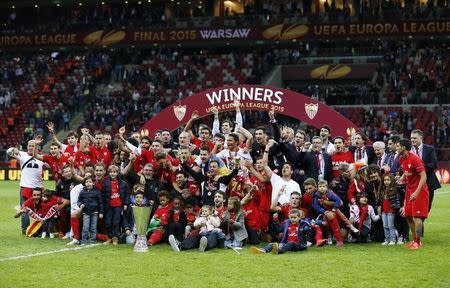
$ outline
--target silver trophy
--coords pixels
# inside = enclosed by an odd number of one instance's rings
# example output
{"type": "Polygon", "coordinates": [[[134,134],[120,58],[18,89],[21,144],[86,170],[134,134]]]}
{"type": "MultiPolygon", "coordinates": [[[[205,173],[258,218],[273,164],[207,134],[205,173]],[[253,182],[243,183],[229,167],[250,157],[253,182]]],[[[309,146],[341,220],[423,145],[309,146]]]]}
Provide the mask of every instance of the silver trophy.
{"type": "Polygon", "coordinates": [[[148,250],[147,240],[146,237],[147,227],[149,220],[151,212],[151,207],[140,207],[134,206],[133,209],[132,207],[133,211],[134,220],[137,232],[137,236],[136,241],[134,248],[135,253],[136,252],[147,252],[148,250]]]}

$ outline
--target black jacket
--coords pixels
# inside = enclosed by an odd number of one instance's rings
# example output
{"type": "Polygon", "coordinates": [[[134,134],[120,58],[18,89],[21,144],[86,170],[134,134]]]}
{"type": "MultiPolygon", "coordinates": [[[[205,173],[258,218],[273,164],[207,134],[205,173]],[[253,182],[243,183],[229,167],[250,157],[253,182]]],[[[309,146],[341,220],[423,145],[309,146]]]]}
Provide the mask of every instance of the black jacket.
{"type": "Polygon", "coordinates": [[[103,201],[100,191],[99,191],[95,188],[89,190],[85,187],[80,193],[78,199],[77,205],[80,206],[83,204],[86,206],[83,209],[83,213],[88,214],[92,214],[97,212],[101,214],[102,214],[104,210],[103,201]]]}
{"type": "Polygon", "coordinates": [[[429,145],[423,144],[422,155],[422,160],[424,163],[426,169],[427,181],[426,180],[429,191],[433,191],[442,187],[441,186],[438,179],[434,172],[437,167],[437,158],[434,147],[429,145]]]}
{"type": "MultiPolygon", "coordinates": [[[[128,205],[130,204],[129,193],[129,187],[127,183],[123,180],[119,178],[116,179],[119,183],[119,192],[122,204],[122,208],[124,205],[128,205]]],[[[111,197],[111,179],[112,178],[108,177],[104,180],[102,187],[102,192],[103,202],[106,208],[109,204],[111,197]]]]}

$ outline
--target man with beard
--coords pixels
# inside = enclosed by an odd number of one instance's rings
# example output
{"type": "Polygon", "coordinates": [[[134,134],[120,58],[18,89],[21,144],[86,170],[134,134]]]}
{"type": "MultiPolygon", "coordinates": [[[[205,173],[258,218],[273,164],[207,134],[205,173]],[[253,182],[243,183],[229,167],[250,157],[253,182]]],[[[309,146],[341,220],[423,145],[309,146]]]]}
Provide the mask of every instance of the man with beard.
{"type": "MultiPolygon", "coordinates": [[[[332,161],[333,171],[333,179],[334,179],[340,176],[340,171],[339,167],[344,163],[348,164],[353,163],[353,154],[346,148],[344,138],[340,136],[336,136],[334,139],[335,152],[334,153],[331,157],[332,161]]],[[[342,200],[343,198],[339,195],[337,196],[340,196],[342,200]]]]}

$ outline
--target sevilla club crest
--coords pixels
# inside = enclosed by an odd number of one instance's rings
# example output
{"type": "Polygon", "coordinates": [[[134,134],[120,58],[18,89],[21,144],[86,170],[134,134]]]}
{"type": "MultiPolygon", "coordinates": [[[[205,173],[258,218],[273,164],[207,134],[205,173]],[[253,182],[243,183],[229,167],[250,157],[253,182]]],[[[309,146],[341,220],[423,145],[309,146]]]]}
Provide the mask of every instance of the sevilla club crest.
{"type": "Polygon", "coordinates": [[[183,119],[186,113],[186,105],[181,105],[177,106],[173,106],[174,113],[177,119],[180,121],[183,119]]]}
{"type": "Polygon", "coordinates": [[[306,104],[305,102],[305,110],[308,117],[312,120],[316,115],[318,111],[319,105],[318,103],[314,104],[315,103],[306,104]]]}

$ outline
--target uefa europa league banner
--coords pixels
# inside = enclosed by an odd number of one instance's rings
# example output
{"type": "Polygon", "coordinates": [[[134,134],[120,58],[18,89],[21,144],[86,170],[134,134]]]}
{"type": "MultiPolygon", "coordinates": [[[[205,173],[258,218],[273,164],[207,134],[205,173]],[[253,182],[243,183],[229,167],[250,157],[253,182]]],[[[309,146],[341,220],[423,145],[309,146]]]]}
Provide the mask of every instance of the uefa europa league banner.
{"type": "Polygon", "coordinates": [[[324,39],[342,39],[364,37],[396,37],[441,35],[446,36],[450,33],[450,20],[432,20],[397,22],[352,23],[288,24],[279,24],[267,26],[258,26],[250,27],[244,26],[209,28],[199,28],[189,27],[185,29],[129,29],[101,30],[85,32],[75,31],[60,33],[4,34],[0,32],[0,48],[15,47],[78,46],[96,46],[105,47],[113,45],[149,45],[161,43],[174,43],[227,41],[231,42],[251,40],[268,41],[282,41],[324,39]]]}
{"type": "Polygon", "coordinates": [[[166,129],[173,130],[187,123],[193,113],[197,113],[200,118],[212,114],[211,109],[214,105],[220,112],[235,110],[234,100],[240,100],[240,110],[259,110],[268,111],[273,110],[277,113],[286,115],[308,123],[308,124],[318,128],[325,124],[330,126],[333,136],[342,136],[345,138],[360,130],[353,123],[330,107],[302,94],[287,89],[283,89],[269,86],[255,85],[235,85],[211,89],[194,94],[182,100],[176,102],[165,109],[145,123],[140,129],[141,134],[153,136],[156,130],[161,129],[166,129]]]}

